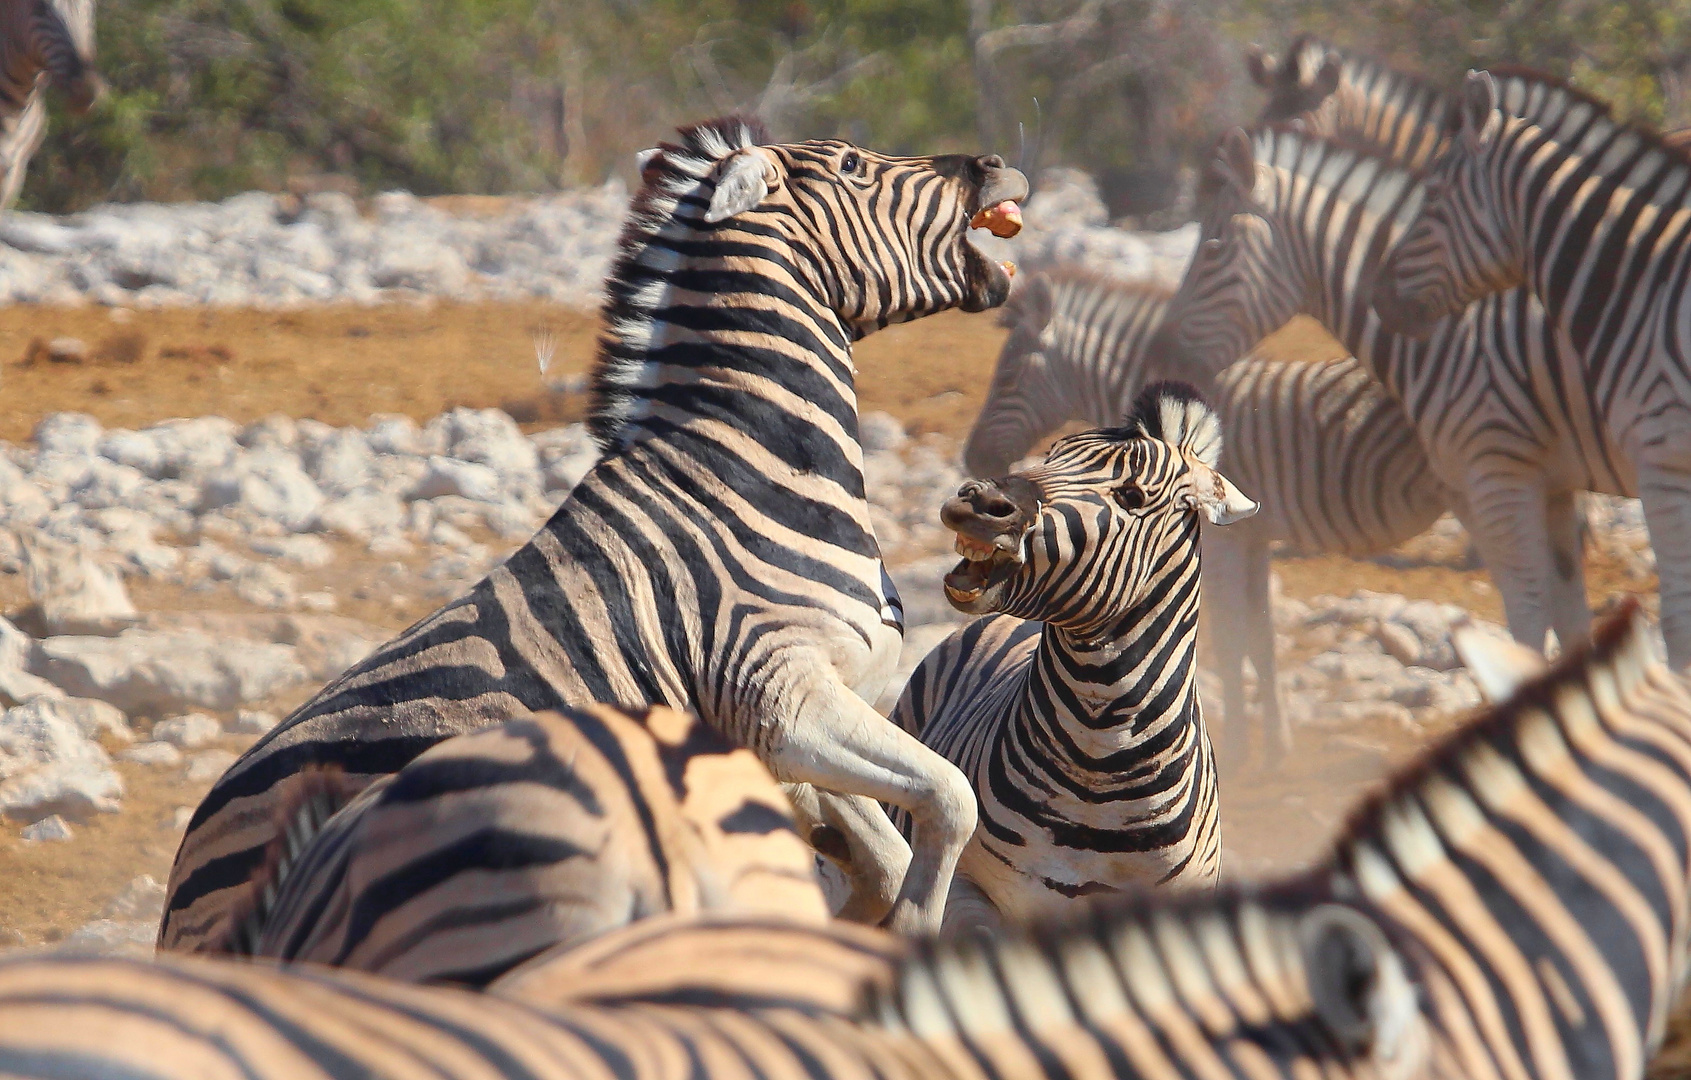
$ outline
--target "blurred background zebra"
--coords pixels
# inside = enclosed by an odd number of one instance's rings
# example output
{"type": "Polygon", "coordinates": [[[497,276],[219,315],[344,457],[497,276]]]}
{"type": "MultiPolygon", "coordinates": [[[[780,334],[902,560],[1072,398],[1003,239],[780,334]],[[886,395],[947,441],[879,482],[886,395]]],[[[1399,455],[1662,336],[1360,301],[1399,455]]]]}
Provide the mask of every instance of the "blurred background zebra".
{"type": "Polygon", "coordinates": [[[1426,201],[1380,275],[1374,300],[1387,326],[1409,330],[1507,289],[1522,287],[1538,300],[1573,358],[1534,404],[1543,413],[1576,416],[1601,433],[1601,446],[1619,474],[1613,490],[1641,498],[1660,577],[1661,621],[1671,663],[1691,664],[1691,341],[1687,340],[1686,274],[1691,267],[1691,243],[1683,224],[1691,198],[1691,158],[1656,134],[1614,121],[1604,103],[1542,74],[1507,72],[1470,74],[1462,90],[1460,136],[1428,176],[1426,201]]]}
{"type": "Polygon", "coordinates": [[[45,95],[49,85],[64,94],[72,109],[81,113],[92,107],[105,90],[95,66],[95,0],[0,0],[0,213],[13,205],[22,187],[30,160],[46,135],[48,117],[45,95]]]}
{"type": "Polygon", "coordinates": [[[1624,460],[1608,432],[1596,425],[1573,359],[1532,295],[1520,290],[1487,300],[1434,327],[1426,342],[1383,331],[1366,298],[1379,261],[1414,218],[1422,193],[1413,175],[1368,152],[1289,128],[1230,134],[1217,157],[1216,195],[1205,221],[1201,249],[1171,305],[1159,343],[1175,369],[1219,370],[1299,311],[1320,320],[1403,406],[1503,599],[1511,630],[1519,641],[1542,651],[1550,626],[1564,643],[1582,641],[1589,625],[1576,491],[1626,492],[1624,460]]]}

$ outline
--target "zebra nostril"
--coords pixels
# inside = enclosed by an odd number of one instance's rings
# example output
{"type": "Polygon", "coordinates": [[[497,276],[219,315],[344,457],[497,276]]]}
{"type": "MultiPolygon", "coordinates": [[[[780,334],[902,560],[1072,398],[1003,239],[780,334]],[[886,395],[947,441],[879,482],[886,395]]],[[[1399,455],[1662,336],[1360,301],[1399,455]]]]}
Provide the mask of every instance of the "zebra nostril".
{"type": "Polygon", "coordinates": [[[1000,495],[993,495],[985,499],[978,508],[980,513],[986,516],[998,519],[1008,519],[1015,516],[1018,509],[1015,503],[1000,495]]]}

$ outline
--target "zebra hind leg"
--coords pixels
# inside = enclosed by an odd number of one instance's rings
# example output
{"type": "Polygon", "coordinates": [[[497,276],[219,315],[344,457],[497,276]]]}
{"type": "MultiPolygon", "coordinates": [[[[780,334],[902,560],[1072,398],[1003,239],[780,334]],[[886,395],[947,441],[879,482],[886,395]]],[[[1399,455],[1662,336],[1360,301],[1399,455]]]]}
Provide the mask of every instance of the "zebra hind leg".
{"type": "Polygon", "coordinates": [[[1546,502],[1547,531],[1550,542],[1553,574],[1549,583],[1550,621],[1563,652],[1577,648],[1589,640],[1592,615],[1587,597],[1584,569],[1585,518],[1582,507],[1575,492],[1558,491],[1549,493],[1546,502]]]}

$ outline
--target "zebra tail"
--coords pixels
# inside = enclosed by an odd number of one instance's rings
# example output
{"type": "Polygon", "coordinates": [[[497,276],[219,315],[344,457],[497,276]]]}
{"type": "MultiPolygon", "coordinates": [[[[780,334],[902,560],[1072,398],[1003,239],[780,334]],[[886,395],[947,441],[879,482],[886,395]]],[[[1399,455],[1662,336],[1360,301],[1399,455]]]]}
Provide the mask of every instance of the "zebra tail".
{"type": "Polygon", "coordinates": [[[292,781],[274,816],[279,828],[271,841],[265,846],[264,859],[242,888],[244,893],[233,901],[221,935],[213,935],[206,951],[253,957],[287,879],[312,841],[321,833],[329,820],[358,795],[358,788],[346,776],[340,765],[309,766],[292,781]]]}

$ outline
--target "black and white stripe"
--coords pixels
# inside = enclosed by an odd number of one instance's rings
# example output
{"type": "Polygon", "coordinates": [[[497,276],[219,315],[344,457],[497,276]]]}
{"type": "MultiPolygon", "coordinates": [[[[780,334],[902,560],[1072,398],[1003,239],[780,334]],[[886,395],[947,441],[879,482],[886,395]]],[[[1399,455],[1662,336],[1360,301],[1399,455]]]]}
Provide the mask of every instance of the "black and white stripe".
{"type": "Polygon", "coordinates": [[[529,711],[600,702],[634,707],[658,702],[694,712],[733,743],[750,748],[782,781],[808,783],[875,810],[857,815],[879,860],[861,870],[903,882],[889,919],[903,930],[938,924],[954,860],[973,828],[973,797],[961,773],[867,704],[894,670],[901,637],[896,596],[881,561],[865,495],[850,344],[881,326],[945,309],[985,310],[1007,297],[1009,276],[966,240],[971,220],[982,208],[1025,196],[1026,180],[995,157],[888,158],[835,140],[770,146],[750,124],[732,119],[694,127],[643,162],[643,178],[607,288],[591,428],[607,452],[538,535],[470,591],[352,668],[247,752],[213,788],[194,815],[173,869],[160,945],[202,949],[219,931],[235,887],[250,879],[275,833],[279,783],[311,766],[337,765],[355,785],[398,770],[437,741],[529,711]],[[917,823],[909,848],[873,801],[907,808],[917,823]]]}
{"type": "Polygon", "coordinates": [[[1459,133],[1430,173],[1419,217],[1385,268],[1376,298],[1382,317],[1410,329],[1500,290],[1522,287],[1543,303],[1554,330],[1574,356],[1544,389],[1541,406],[1580,416],[1585,426],[1601,434],[1601,449],[1622,481],[1618,493],[1641,497],[1660,578],[1661,620],[1670,659],[1677,667],[1691,663],[1691,301],[1691,226],[1691,157],[1655,134],[1615,121],[1607,106],[1555,80],[1530,72],[1471,73],[1464,86],[1459,133]]]}
{"type": "Polygon", "coordinates": [[[12,206],[22,188],[29,161],[45,137],[47,125],[44,76],[63,93],[76,111],[89,109],[103,92],[103,84],[94,66],[94,0],[0,0],[0,212],[12,206]]]}
{"type": "MultiPolygon", "coordinates": [[[[1245,735],[1244,658],[1253,663],[1263,715],[1261,728],[1277,734],[1270,746],[1276,755],[1290,743],[1276,691],[1275,637],[1269,598],[1269,554],[1272,543],[1286,540],[1306,552],[1332,552],[1358,556],[1384,551],[1424,531],[1447,507],[1446,495],[1400,406],[1353,357],[1330,357],[1307,363],[1278,361],[1253,353],[1215,375],[1208,393],[1221,419],[1224,441],[1220,468],[1263,506],[1254,519],[1208,537],[1204,573],[1214,596],[1229,598],[1224,616],[1208,622],[1225,698],[1222,716],[1245,735]]],[[[1171,296],[1159,287],[1118,282],[1079,270],[1062,268],[1034,273],[1005,306],[1001,320],[1009,329],[988,394],[964,447],[964,465],[973,476],[1001,476],[1043,437],[1073,419],[1103,425],[1121,422],[1158,358],[1149,347],[1171,296]]]]}
{"type": "MultiPolygon", "coordinates": [[[[552,946],[580,943],[631,921],[671,911],[682,915],[721,910],[763,912],[820,924],[829,914],[813,871],[814,854],[797,834],[787,801],[766,769],[748,750],[732,748],[699,720],[662,706],[635,713],[601,706],[525,718],[442,742],[390,777],[376,781],[325,823],[287,830],[270,872],[254,882],[253,911],[236,921],[229,952],[350,968],[410,981],[482,985],[552,946]]],[[[317,816],[316,800],[306,797],[302,811],[317,816]]],[[[315,781],[309,772],[299,782],[309,790],[315,781]]]]}
{"type": "Polygon", "coordinates": [[[958,877],[980,891],[996,913],[1020,920],[1094,893],[1154,885],[1214,885],[1221,865],[1215,767],[1196,684],[1200,519],[1223,525],[1251,514],[1256,507],[1215,470],[1222,446],[1218,420],[1188,387],[1159,383],[1145,389],[1126,426],[1072,435],[1057,442],[1043,463],[994,481],[970,480],[941,512],[965,560],[944,579],[947,598],[962,612],[985,615],[942,642],[916,669],[892,717],[957,764],[976,787],[980,823],[959,864],[958,877]]]}
{"type": "Polygon", "coordinates": [[[1225,138],[1216,162],[1215,196],[1203,227],[1204,239],[1166,319],[1158,345],[1198,370],[1218,370],[1301,311],[1321,321],[1401,404],[1500,591],[1513,635],[1540,650],[1551,627],[1564,644],[1582,640],[1589,627],[1575,494],[1581,490],[1630,494],[1629,461],[1594,407],[1578,363],[1531,293],[1520,290],[1486,300],[1432,327],[1425,341],[1385,332],[1368,301],[1377,267],[1418,213],[1423,190],[1414,175],[1367,151],[1285,127],[1225,138]]]}
{"type": "Polygon", "coordinates": [[[0,1070],[17,1077],[510,1077],[651,1080],[1082,1080],[1215,1077],[1306,1078],[1528,1077],[1638,1080],[1686,971],[1691,914],[1691,689],[1651,658],[1646,629],[1632,609],[1599,629],[1593,645],[1465,727],[1392,781],[1352,822],[1330,856],[1300,878],[1251,893],[1207,897],[1153,895],[1004,931],[997,938],[911,944],[865,928],[791,926],[766,919],[650,920],[585,946],[542,956],[476,994],[305,967],[287,970],[167,954],[156,962],[29,957],[0,960],[0,1070]]]}

